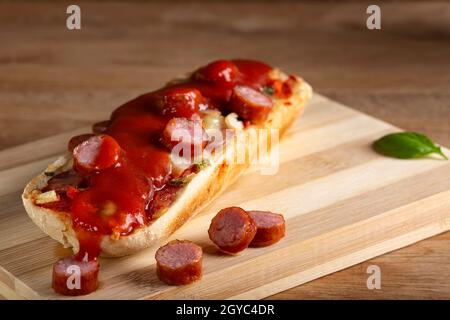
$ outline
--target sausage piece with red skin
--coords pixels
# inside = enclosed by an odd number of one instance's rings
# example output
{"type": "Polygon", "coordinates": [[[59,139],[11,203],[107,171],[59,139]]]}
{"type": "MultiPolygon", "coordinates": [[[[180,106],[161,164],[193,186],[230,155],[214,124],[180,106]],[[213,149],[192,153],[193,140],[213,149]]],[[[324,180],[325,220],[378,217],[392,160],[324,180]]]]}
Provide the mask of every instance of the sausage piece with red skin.
{"type": "Polygon", "coordinates": [[[112,122],[109,120],[105,120],[107,121],[103,121],[95,123],[92,127],[92,131],[96,134],[100,134],[105,133],[111,124],[112,122]]]}
{"type": "Polygon", "coordinates": [[[226,60],[217,60],[200,69],[194,73],[194,78],[200,80],[211,82],[223,87],[230,87],[234,85],[238,76],[239,72],[238,68],[232,61],[226,60]]]}
{"type": "Polygon", "coordinates": [[[268,97],[262,93],[250,87],[241,85],[238,85],[234,87],[230,102],[231,110],[236,113],[242,118],[246,120],[250,121],[254,123],[260,123],[266,120],[272,108],[273,104],[272,100],[268,97]]]}
{"type": "Polygon", "coordinates": [[[68,296],[74,296],[85,295],[93,292],[98,288],[98,284],[99,263],[96,259],[91,261],[80,261],[73,256],[69,256],[59,260],[54,264],[53,269],[52,287],[56,293],[68,296]]]}
{"type": "Polygon", "coordinates": [[[101,170],[115,166],[119,159],[120,151],[120,147],[116,140],[110,136],[106,135],[95,135],[80,144],[73,149],[74,164],[76,168],[86,172],[101,170]]]}
{"type": "Polygon", "coordinates": [[[68,146],[68,150],[71,152],[80,144],[85,141],[94,136],[94,134],[89,133],[87,134],[83,134],[72,137],[69,141],[68,146]]]}
{"type": "Polygon", "coordinates": [[[149,104],[160,114],[169,118],[177,117],[182,118],[190,118],[194,115],[197,114],[204,99],[200,91],[194,88],[173,87],[171,88],[166,88],[153,93],[149,98],[149,104]]]}
{"type": "Polygon", "coordinates": [[[184,240],[173,240],[158,249],[155,255],[157,266],[157,275],[160,280],[170,285],[186,285],[191,283],[200,279],[202,275],[202,248],[190,241],[184,240]]]}
{"type": "Polygon", "coordinates": [[[207,143],[208,138],[204,129],[203,129],[200,121],[195,121],[190,119],[182,118],[172,118],[167,124],[165,128],[162,133],[161,141],[168,149],[172,150],[175,146],[180,145],[185,150],[191,150],[191,155],[197,152],[201,152],[207,143]]]}
{"type": "Polygon", "coordinates": [[[246,211],[238,207],[231,207],[220,210],[218,213],[212,220],[208,231],[209,237],[221,250],[227,253],[235,254],[247,248],[253,239],[256,233],[256,224],[246,211]]]}
{"type": "Polygon", "coordinates": [[[46,191],[53,190],[59,193],[64,193],[68,191],[69,187],[78,188],[83,186],[86,182],[80,174],[73,170],[69,170],[58,174],[54,176],[47,182],[47,186],[43,189],[46,191]]]}
{"type": "Polygon", "coordinates": [[[285,235],[285,221],[283,215],[265,211],[248,211],[248,213],[255,223],[257,227],[257,231],[255,236],[250,244],[251,247],[263,247],[271,245],[281,240],[285,235]]]}

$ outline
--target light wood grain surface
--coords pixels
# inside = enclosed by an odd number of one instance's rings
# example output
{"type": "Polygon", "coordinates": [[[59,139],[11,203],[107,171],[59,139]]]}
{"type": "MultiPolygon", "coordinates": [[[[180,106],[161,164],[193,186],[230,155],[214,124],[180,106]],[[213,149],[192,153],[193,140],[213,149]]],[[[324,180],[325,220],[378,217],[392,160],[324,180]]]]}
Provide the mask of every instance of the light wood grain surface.
{"type": "MultiPolygon", "coordinates": [[[[4,149],[26,142],[83,126],[106,117],[114,107],[138,94],[159,86],[162,82],[205,62],[220,57],[243,57],[258,58],[300,74],[310,81],[316,90],[337,100],[406,129],[423,131],[444,145],[450,145],[450,40],[450,6],[448,2],[403,2],[399,3],[382,3],[382,31],[370,31],[365,28],[365,3],[254,3],[173,3],[129,4],[80,2],[82,10],[82,30],[69,32],[65,27],[65,3],[0,2],[0,148],[4,149]]],[[[272,298],[450,298],[450,234],[446,233],[279,294],[272,298]],[[365,269],[371,264],[379,264],[383,273],[382,290],[367,290],[365,269]]]]}
{"type": "MultiPolygon", "coordinates": [[[[158,245],[130,256],[113,259],[101,259],[100,289],[84,298],[113,299],[253,299],[264,298],[295,286],[440,233],[450,230],[450,161],[425,159],[408,161],[379,156],[370,147],[371,142],[386,133],[399,130],[391,125],[355,111],[315,94],[304,114],[286,134],[280,146],[280,165],[277,174],[272,176],[261,175],[257,167],[252,167],[218,198],[162,243],[175,239],[190,239],[204,248],[203,280],[189,286],[173,287],[161,283],[156,277],[154,256],[158,245]],[[286,223],[287,235],[280,243],[266,248],[249,248],[235,258],[221,254],[208,238],[206,230],[213,216],[221,209],[234,205],[249,209],[263,209],[283,213],[286,223]]],[[[0,162],[8,162],[10,167],[0,169],[0,201],[5,209],[0,214],[0,293],[10,296],[18,295],[29,299],[40,298],[60,299],[65,297],[55,294],[50,286],[52,265],[69,252],[37,229],[26,215],[18,197],[24,184],[65,148],[66,140],[74,133],[68,133],[65,140],[58,136],[36,141],[24,146],[0,152],[0,162]]]]}

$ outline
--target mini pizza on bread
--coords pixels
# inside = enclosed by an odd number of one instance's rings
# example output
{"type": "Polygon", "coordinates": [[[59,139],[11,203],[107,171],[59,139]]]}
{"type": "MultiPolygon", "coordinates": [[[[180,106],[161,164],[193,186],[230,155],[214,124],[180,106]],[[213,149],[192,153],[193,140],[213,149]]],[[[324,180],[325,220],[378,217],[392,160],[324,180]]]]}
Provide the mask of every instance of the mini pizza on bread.
{"type": "MultiPolygon", "coordinates": [[[[219,60],[200,68],[185,78],[172,81],[159,90],[142,95],[122,105],[113,112],[109,120],[93,125],[93,132],[72,138],[68,144],[68,151],[53,163],[43,172],[28,183],[22,195],[23,203],[30,218],[48,235],[82,256],[96,257],[102,253],[109,256],[123,256],[154,245],[175,231],[235,180],[250,164],[256,155],[255,149],[250,147],[252,141],[235,139],[233,148],[224,148],[225,152],[205,152],[212,143],[212,131],[234,135],[245,133],[255,129],[273,129],[282,134],[302,112],[312,93],[311,87],[302,79],[293,75],[288,75],[261,62],[245,60],[219,60]],[[237,152],[246,152],[245,161],[238,163],[230,162],[237,152]],[[173,153],[176,148],[182,151],[173,153]]],[[[230,142],[224,139],[219,147],[226,147],[230,142]]]]}

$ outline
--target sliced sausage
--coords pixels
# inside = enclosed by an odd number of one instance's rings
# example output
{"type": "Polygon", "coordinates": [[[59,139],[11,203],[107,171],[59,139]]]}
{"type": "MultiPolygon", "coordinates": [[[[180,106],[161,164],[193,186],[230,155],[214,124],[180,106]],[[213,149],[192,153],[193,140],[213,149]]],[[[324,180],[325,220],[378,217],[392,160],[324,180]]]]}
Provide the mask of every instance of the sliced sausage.
{"type": "Polygon", "coordinates": [[[107,169],[114,166],[118,162],[120,150],[120,147],[115,139],[107,135],[96,135],[83,142],[76,147],[73,152],[75,167],[87,171],[107,169]]]}
{"type": "Polygon", "coordinates": [[[162,189],[158,190],[154,193],[153,197],[147,209],[147,215],[151,218],[156,217],[163,212],[175,201],[177,195],[177,191],[181,188],[177,186],[166,185],[162,189]]]}
{"type": "Polygon", "coordinates": [[[52,177],[47,183],[46,191],[53,190],[59,193],[66,193],[70,187],[77,188],[82,187],[85,183],[84,179],[74,170],[69,170],[58,174],[52,177]]]}
{"type": "Polygon", "coordinates": [[[109,126],[110,126],[111,122],[110,120],[105,120],[107,121],[103,121],[95,123],[92,127],[92,131],[96,134],[100,134],[105,133],[109,126]]]}
{"type": "MultiPolygon", "coordinates": [[[[181,150],[190,150],[192,156],[196,152],[201,151],[206,144],[208,139],[205,131],[202,127],[200,121],[194,121],[189,119],[183,118],[172,118],[167,124],[163,132],[162,137],[162,141],[165,146],[172,150],[176,146],[180,144],[181,150]]],[[[182,156],[185,156],[184,151],[182,156]]]]}
{"type": "Polygon", "coordinates": [[[52,287],[54,291],[62,295],[73,296],[85,295],[95,291],[98,287],[98,281],[99,263],[97,260],[87,261],[80,261],[71,255],[56,262],[53,267],[52,287]]]}
{"type": "Polygon", "coordinates": [[[236,113],[242,118],[249,121],[256,123],[260,123],[266,120],[268,115],[270,112],[273,104],[271,99],[262,93],[250,87],[241,85],[234,86],[233,92],[230,103],[231,110],[236,113]]]}
{"type": "Polygon", "coordinates": [[[209,237],[223,252],[234,254],[246,249],[253,239],[257,230],[255,222],[251,218],[246,211],[238,207],[231,207],[220,210],[218,213],[212,220],[208,231],[209,237]]]}
{"type": "Polygon", "coordinates": [[[75,136],[70,139],[68,145],[68,150],[71,152],[80,144],[85,141],[94,136],[94,134],[80,134],[82,135],[75,136]]]}
{"type": "Polygon", "coordinates": [[[170,285],[186,285],[200,279],[202,275],[202,248],[190,241],[184,240],[173,240],[158,249],[155,256],[157,264],[157,275],[160,280],[170,285]]]}
{"type": "Polygon", "coordinates": [[[248,211],[248,213],[255,223],[257,227],[257,231],[255,236],[250,244],[251,247],[262,247],[271,245],[277,242],[282,239],[285,235],[285,221],[283,215],[265,211],[248,211]]]}
{"type": "Polygon", "coordinates": [[[237,76],[239,71],[235,64],[231,61],[225,60],[218,60],[211,63],[206,66],[201,68],[194,74],[194,78],[200,80],[208,81],[223,87],[228,87],[233,86],[236,81],[237,76]]]}
{"type": "Polygon", "coordinates": [[[155,108],[158,113],[171,118],[176,117],[180,117],[189,118],[198,113],[200,106],[203,101],[203,97],[200,91],[194,88],[184,87],[176,87],[165,88],[151,94],[149,100],[150,105],[155,108]]]}

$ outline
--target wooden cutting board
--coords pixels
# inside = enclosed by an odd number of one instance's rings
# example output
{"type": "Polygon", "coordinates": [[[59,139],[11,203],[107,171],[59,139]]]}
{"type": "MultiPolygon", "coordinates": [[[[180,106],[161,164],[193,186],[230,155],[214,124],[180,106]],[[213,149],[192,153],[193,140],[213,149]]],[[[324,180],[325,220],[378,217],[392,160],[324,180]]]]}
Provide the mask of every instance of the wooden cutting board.
{"type": "MultiPolygon", "coordinates": [[[[193,240],[204,248],[204,275],[201,281],[189,286],[177,287],[166,286],[157,279],[155,274],[154,247],[129,257],[101,260],[100,290],[84,298],[123,299],[185,299],[262,298],[434,235],[450,229],[450,161],[430,159],[418,160],[398,160],[380,156],[371,150],[370,145],[378,137],[398,129],[389,124],[355,111],[316,94],[304,114],[285,135],[280,148],[281,161],[278,175],[263,177],[257,169],[251,169],[221,196],[170,238],[193,240]],[[210,220],[219,209],[231,205],[282,212],[287,220],[287,235],[280,243],[266,248],[249,248],[236,258],[220,254],[208,239],[207,230],[210,220]]],[[[8,298],[65,298],[54,294],[50,287],[52,263],[69,252],[39,230],[28,218],[22,206],[20,196],[24,185],[63,151],[68,137],[88,130],[85,128],[0,152],[0,294],[8,298]]]]}

